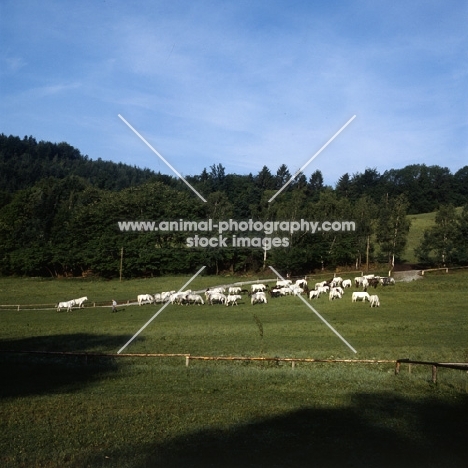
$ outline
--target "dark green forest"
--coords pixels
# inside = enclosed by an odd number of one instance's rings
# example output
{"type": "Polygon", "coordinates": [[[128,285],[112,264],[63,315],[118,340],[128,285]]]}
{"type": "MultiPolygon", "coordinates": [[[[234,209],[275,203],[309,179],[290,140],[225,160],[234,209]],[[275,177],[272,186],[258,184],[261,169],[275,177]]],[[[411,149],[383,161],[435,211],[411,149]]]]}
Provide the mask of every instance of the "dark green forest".
{"type": "Polygon", "coordinates": [[[241,273],[258,271],[271,264],[281,271],[301,274],[324,268],[347,267],[359,269],[367,261],[390,265],[406,261],[402,256],[409,228],[408,215],[436,211],[436,225],[425,233],[416,254],[423,265],[468,264],[468,165],[453,174],[448,168],[418,164],[379,173],[376,168],[367,168],[363,173],[343,174],[334,187],[325,185],[321,171],[317,170],[308,178],[302,173],[271,203],[267,202],[291,176],[286,163],[275,169],[264,166],[258,174],[239,175],[226,173],[222,164],[214,164],[197,175],[187,177],[188,182],[207,199],[205,204],[178,178],[123,164],[91,159],[67,143],[38,142],[32,137],[7,136],[0,134],[0,275],[59,276],[95,275],[109,278],[119,276],[121,260],[124,277],[151,276],[192,272],[201,265],[206,265],[209,273],[218,274],[222,272],[241,273]],[[179,220],[225,220],[292,221],[304,219],[314,221],[355,221],[356,230],[352,232],[284,232],[271,234],[286,239],[287,247],[264,249],[260,247],[220,247],[199,248],[187,246],[187,232],[121,232],[117,223],[124,221],[166,221],[179,220]],[[462,206],[461,214],[454,209],[462,206]]]}

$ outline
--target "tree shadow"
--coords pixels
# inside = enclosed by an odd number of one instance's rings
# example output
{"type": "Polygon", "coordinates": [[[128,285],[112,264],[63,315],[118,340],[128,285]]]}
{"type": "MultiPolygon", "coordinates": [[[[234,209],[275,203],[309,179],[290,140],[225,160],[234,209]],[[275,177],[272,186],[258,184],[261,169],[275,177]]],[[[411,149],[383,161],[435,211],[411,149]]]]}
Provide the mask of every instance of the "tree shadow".
{"type": "MultiPolygon", "coordinates": [[[[284,468],[318,467],[323,468],[347,467],[356,468],[463,468],[467,466],[468,398],[449,403],[434,399],[417,400],[393,395],[389,393],[366,394],[355,394],[348,406],[330,409],[316,408],[304,408],[282,415],[255,421],[226,429],[207,429],[181,436],[167,442],[144,446],[131,444],[132,435],[128,434],[129,446],[120,448],[119,453],[108,453],[110,461],[124,465],[137,453],[149,454],[143,463],[128,465],[140,468],[284,468]]],[[[92,456],[83,461],[88,466],[98,467],[106,465],[102,457],[92,456]]]]}
{"type": "Polygon", "coordinates": [[[107,335],[80,333],[30,337],[13,340],[0,340],[0,358],[2,377],[2,385],[0,385],[0,398],[11,398],[60,392],[70,392],[77,391],[84,386],[101,378],[107,374],[116,370],[117,366],[115,359],[108,357],[39,354],[42,352],[55,352],[86,353],[94,349],[107,349],[116,350],[129,339],[131,335],[107,335]]]}

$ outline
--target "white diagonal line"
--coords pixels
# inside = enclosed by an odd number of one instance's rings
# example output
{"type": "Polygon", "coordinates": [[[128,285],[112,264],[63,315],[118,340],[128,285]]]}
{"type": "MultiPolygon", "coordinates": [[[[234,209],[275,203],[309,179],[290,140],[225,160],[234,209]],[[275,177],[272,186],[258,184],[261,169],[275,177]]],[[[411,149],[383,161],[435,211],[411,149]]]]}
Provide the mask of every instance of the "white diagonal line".
{"type": "MultiPolygon", "coordinates": [[[[119,354],[139,335],[157,316],[169,305],[169,302],[168,302],[162,306],[159,310],[151,319],[146,322],[144,326],[139,329],[135,335],[116,353],[119,354]]],[[[207,267],[203,265],[193,277],[181,287],[177,293],[181,292],[189,284],[207,267]]]]}
{"type": "Polygon", "coordinates": [[[271,203],[296,177],[324,150],[356,117],[355,114],[351,119],[349,119],[347,123],[327,141],[327,143],[322,146],[319,151],[316,152],[301,168],[297,170],[295,174],[267,201],[271,203]]]}
{"type": "Polygon", "coordinates": [[[137,136],[157,155],[176,175],[196,194],[202,201],[206,203],[207,201],[180,173],[152,146],[132,125],[128,123],[122,115],[118,114],[118,116],[137,136]]]}
{"type": "MultiPolygon", "coordinates": [[[[343,341],[354,353],[358,352],[345,340],[343,336],[336,331],[315,309],[302,297],[303,296],[298,295],[296,296],[303,301],[305,305],[311,309],[319,318],[321,320],[343,341]]],[[[271,266],[268,267],[280,278],[284,281],[284,278],[271,266]]]]}

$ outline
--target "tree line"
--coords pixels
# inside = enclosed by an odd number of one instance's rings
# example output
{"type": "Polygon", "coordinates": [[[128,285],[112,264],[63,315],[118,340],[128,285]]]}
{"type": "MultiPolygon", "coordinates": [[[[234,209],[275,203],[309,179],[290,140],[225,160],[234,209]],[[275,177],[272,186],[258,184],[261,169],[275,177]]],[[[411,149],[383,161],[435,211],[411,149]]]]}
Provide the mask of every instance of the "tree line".
{"type": "Polygon", "coordinates": [[[457,215],[454,207],[468,204],[468,165],[453,174],[448,169],[437,166],[414,165],[380,174],[376,169],[366,169],[364,173],[344,174],[333,188],[325,185],[320,171],[315,171],[308,179],[301,173],[272,204],[267,201],[292,177],[285,163],[273,173],[266,165],[255,175],[227,174],[221,163],[186,178],[208,201],[204,204],[178,178],[135,167],[100,160],[94,161],[66,143],[37,142],[33,137],[0,136],[0,275],[81,275],[92,274],[108,277],[118,277],[121,265],[125,277],[187,273],[204,264],[211,273],[226,271],[238,273],[261,269],[270,264],[282,270],[298,274],[340,265],[358,268],[368,261],[387,263],[390,269],[394,263],[402,261],[409,227],[408,214],[440,210],[435,223],[439,230],[428,231],[417,251],[419,260],[428,263],[467,263],[466,227],[468,209],[457,215]],[[353,220],[357,228],[352,232],[306,232],[282,233],[287,239],[287,247],[270,249],[233,247],[192,248],[187,246],[187,232],[120,232],[118,221],[197,220],[230,220],[254,219],[261,221],[291,221],[303,219],[318,221],[353,220]],[[449,232],[442,231],[441,225],[450,225],[449,232]]]}

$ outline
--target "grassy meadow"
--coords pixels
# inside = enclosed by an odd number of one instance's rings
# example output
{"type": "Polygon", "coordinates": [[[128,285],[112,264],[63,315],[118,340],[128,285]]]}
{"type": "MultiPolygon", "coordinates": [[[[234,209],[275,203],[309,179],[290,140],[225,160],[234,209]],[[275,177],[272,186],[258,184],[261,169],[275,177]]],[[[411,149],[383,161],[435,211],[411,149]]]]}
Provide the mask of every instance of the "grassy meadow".
{"type": "MultiPolygon", "coordinates": [[[[402,256],[406,262],[413,264],[419,263],[414,251],[415,248],[419,246],[423,238],[424,231],[434,226],[435,226],[435,220],[436,212],[431,212],[414,215],[409,215],[407,216],[411,223],[404,254],[402,256]]],[[[456,208],[456,212],[459,216],[462,211],[462,207],[456,208]]]]}
{"type": "Polygon", "coordinates": [[[404,254],[403,257],[408,263],[418,263],[414,250],[419,246],[423,238],[424,231],[434,226],[435,224],[435,211],[430,213],[426,213],[414,215],[409,215],[407,216],[411,222],[404,254]]]}
{"type": "MultiPolygon", "coordinates": [[[[413,366],[410,374],[406,365],[396,377],[393,364],[338,364],[304,363],[260,362],[191,361],[187,368],[184,358],[89,358],[0,353],[2,376],[0,408],[0,462],[2,467],[207,467],[464,467],[468,458],[468,373],[440,368],[438,383],[432,384],[430,367],[413,366]]],[[[267,305],[251,305],[247,296],[237,307],[213,306],[169,306],[126,348],[125,353],[187,353],[200,356],[249,356],[357,359],[409,359],[468,362],[467,271],[444,274],[431,274],[420,280],[377,289],[382,307],[372,310],[367,303],[352,303],[349,289],[342,300],[330,301],[325,296],[310,303],[357,350],[355,354],[299,300],[293,297],[270,299],[267,305]]],[[[0,278],[0,304],[47,304],[87,295],[89,300],[85,309],[70,311],[1,309],[0,350],[94,352],[116,353],[160,308],[152,304],[140,307],[126,304],[140,294],[180,288],[190,278],[181,276],[127,281],[63,280],[0,278]],[[109,305],[112,298],[119,302],[118,313],[112,313],[109,305]]],[[[256,279],[200,276],[188,288],[202,290],[209,286],[256,279]]]]}

